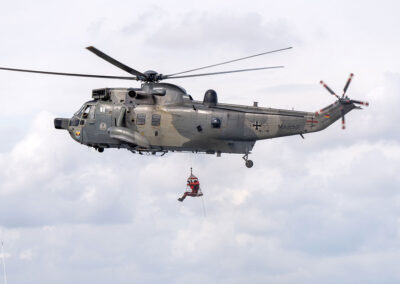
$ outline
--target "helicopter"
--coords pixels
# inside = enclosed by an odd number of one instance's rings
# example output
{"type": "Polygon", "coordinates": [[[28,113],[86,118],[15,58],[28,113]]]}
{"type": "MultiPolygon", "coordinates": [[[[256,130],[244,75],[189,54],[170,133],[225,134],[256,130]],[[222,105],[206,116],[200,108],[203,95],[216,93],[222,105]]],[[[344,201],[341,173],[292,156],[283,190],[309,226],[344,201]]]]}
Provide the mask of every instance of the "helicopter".
{"type": "Polygon", "coordinates": [[[341,118],[343,130],[345,126],[345,115],[353,109],[361,109],[360,104],[368,107],[369,103],[350,99],[346,93],[353,77],[351,73],[340,97],[321,80],[323,87],[332,95],[336,97],[336,101],[316,112],[310,112],[259,107],[257,102],[250,106],[222,103],[218,102],[217,93],[211,89],[205,92],[203,101],[196,100],[181,87],[175,84],[160,82],[167,79],[175,79],[282,68],[284,66],[276,66],[206,73],[186,74],[192,72],[264,55],[291,49],[292,47],[283,48],[176,73],[164,75],[151,70],[142,73],[116,60],[93,46],[86,48],[99,57],[130,74],[130,77],[56,72],[21,69],[0,67],[0,70],[56,75],[141,81],[141,88],[102,88],[92,90],[92,100],[87,102],[70,118],[54,118],[54,125],[56,129],[66,130],[76,142],[92,147],[101,153],[106,149],[115,148],[123,148],[138,154],[164,155],[169,152],[185,152],[215,154],[218,158],[223,153],[242,154],[247,168],[253,167],[253,162],[249,157],[256,141],[299,134],[304,139],[303,134],[321,131],[341,118]]]}

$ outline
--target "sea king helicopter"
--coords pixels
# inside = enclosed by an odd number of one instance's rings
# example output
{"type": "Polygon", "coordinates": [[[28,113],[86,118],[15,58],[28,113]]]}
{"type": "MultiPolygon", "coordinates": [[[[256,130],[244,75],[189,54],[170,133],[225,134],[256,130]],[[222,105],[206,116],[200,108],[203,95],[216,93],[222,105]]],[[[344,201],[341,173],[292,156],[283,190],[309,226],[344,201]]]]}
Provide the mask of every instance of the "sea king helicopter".
{"type": "Polygon", "coordinates": [[[92,46],[86,48],[108,62],[130,74],[128,77],[116,76],[67,73],[20,69],[0,67],[3,70],[58,75],[110,79],[136,80],[141,82],[141,88],[102,88],[92,90],[92,100],[87,102],[70,118],[54,118],[54,128],[66,130],[75,141],[94,148],[100,153],[109,148],[124,148],[134,153],[164,154],[170,151],[215,154],[220,157],[222,153],[232,153],[243,154],[246,167],[251,168],[254,164],[248,157],[257,140],[268,139],[292,135],[299,135],[303,138],[303,134],[320,131],[326,128],[341,117],[343,130],[345,127],[345,114],[354,109],[360,109],[360,105],[368,106],[369,103],[350,99],[346,94],[353,75],[352,73],[344,86],[343,93],[340,97],[321,80],[321,84],[338,100],[317,112],[309,112],[259,107],[256,103],[252,106],[219,103],[215,90],[207,90],[202,101],[194,100],[182,87],[161,81],[166,80],[270,69],[282,68],[284,66],[276,66],[207,73],[186,74],[192,72],[272,53],[280,52],[291,48],[283,48],[176,73],[166,75],[150,70],[142,73],[118,61],[92,46]]]}

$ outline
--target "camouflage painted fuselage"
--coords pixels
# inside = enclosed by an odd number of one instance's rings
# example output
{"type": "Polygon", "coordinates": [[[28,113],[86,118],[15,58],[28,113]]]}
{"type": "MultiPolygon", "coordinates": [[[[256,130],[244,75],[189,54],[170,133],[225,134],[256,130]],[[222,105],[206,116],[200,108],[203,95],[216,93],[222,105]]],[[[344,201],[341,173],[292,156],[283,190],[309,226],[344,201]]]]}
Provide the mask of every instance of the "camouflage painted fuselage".
{"type": "Polygon", "coordinates": [[[93,95],[95,100],[85,103],[80,110],[70,119],[56,119],[56,128],[67,129],[72,137],[78,142],[98,149],[103,148],[126,148],[134,152],[149,152],[186,151],[214,153],[236,153],[249,154],[257,140],[267,139],[285,136],[304,134],[323,130],[341,117],[341,109],[346,113],[355,108],[354,104],[342,104],[338,101],[318,112],[307,112],[218,103],[212,104],[194,100],[181,88],[175,85],[163,83],[144,83],[140,89],[112,89],[94,90],[93,95]],[[165,96],[156,95],[154,90],[165,90],[165,96]]]}

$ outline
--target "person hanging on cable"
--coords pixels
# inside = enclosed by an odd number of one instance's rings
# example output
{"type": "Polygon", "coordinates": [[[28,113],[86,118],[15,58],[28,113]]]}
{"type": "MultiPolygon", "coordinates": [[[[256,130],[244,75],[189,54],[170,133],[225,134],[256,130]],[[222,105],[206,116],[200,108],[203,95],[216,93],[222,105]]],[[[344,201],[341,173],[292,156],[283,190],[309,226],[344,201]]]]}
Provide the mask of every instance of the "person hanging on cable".
{"type": "Polygon", "coordinates": [[[180,199],[179,197],[178,200],[182,202],[187,196],[198,197],[203,195],[202,191],[201,193],[200,185],[199,181],[197,177],[193,175],[192,171],[192,167],[191,170],[191,174],[188,179],[187,182],[187,190],[180,199]]]}

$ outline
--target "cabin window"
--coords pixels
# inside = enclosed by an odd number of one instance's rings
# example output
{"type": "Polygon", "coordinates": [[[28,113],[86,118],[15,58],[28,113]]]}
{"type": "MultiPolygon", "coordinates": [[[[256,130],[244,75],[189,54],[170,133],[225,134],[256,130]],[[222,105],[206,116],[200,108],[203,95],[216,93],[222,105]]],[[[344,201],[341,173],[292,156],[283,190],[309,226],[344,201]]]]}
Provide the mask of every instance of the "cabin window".
{"type": "Polygon", "coordinates": [[[211,119],[211,124],[212,128],[221,128],[221,119],[219,118],[215,117],[211,119]]]}
{"type": "Polygon", "coordinates": [[[142,114],[137,114],[136,120],[136,124],[139,125],[145,125],[146,118],[146,114],[140,113],[142,114]]]}
{"type": "Polygon", "coordinates": [[[162,115],[157,114],[153,114],[152,117],[152,126],[160,126],[161,116],[162,115]]]}

